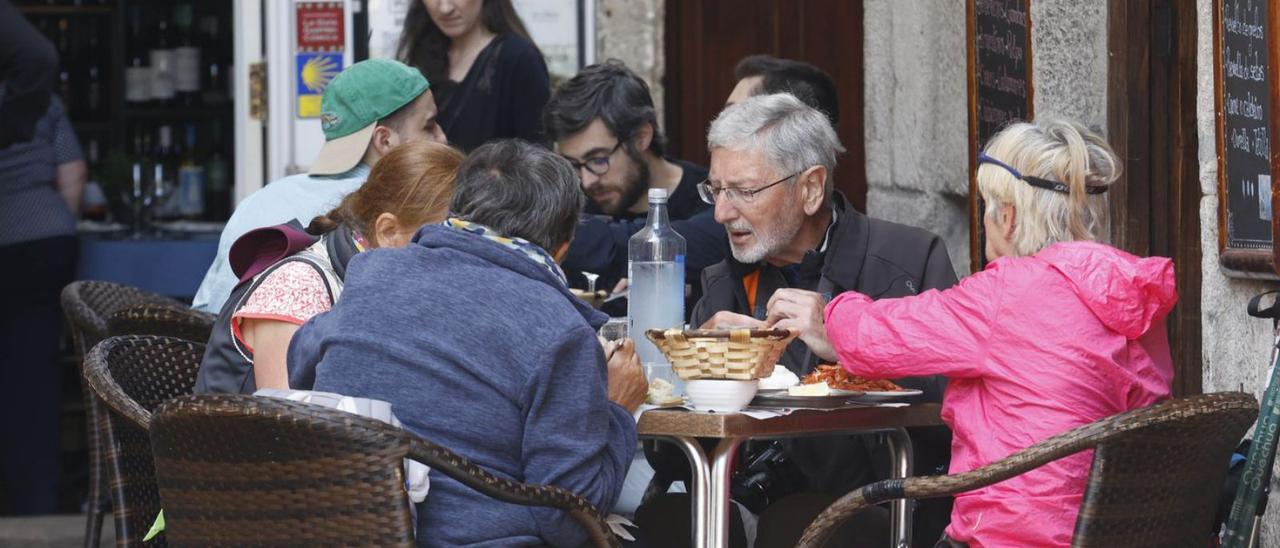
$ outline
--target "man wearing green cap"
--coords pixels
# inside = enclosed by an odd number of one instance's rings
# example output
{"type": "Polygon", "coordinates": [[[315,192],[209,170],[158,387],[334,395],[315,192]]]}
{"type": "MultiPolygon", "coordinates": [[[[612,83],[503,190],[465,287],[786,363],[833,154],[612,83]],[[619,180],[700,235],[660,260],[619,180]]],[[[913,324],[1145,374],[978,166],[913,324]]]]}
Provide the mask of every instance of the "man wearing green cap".
{"type": "Polygon", "coordinates": [[[364,182],[373,164],[399,144],[423,140],[446,143],[446,137],[436,122],[437,108],[428,82],[418,70],[393,60],[371,59],[350,66],[332,80],[324,90],[321,109],[321,121],[326,141],[308,173],[289,176],[273,182],[249,196],[238,205],[221,234],[218,251],[193,301],[192,308],[215,312],[219,310],[238,281],[228,262],[228,251],[238,238],[252,229],[285,223],[297,219],[305,226],[314,217],[328,212],[364,182]]]}

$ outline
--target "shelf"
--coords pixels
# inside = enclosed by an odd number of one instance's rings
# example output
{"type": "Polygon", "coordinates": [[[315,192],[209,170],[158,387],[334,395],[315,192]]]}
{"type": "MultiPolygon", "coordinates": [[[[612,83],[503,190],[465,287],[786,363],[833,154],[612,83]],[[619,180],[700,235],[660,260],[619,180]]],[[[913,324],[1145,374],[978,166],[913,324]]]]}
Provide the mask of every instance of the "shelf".
{"type": "Polygon", "coordinates": [[[160,119],[164,120],[175,119],[207,119],[227,116],[232,113],[232,104],[228,104],[213,106],[194,106],[190,107],[178,106],[148,106],[126,107],[123,111],[124,118],[141,119],[160,119]]]}
{"type": "Polygon", "coordinates": [[[77,122],[73,121],[72,124],[74,130],[78,132],[103,132],[110,131],[113,127],[111,123],[106,121],[89,121],[77,122]]]}
{"type": "Polygon", "coordinates": [[[31,16],[32,15],[38,16],[42,15],[57,16],[100,16],[111,15],[114,11],[113,6],[77,6],[43,5],[21,5],[16,7],[20,13],[31,16]]]}

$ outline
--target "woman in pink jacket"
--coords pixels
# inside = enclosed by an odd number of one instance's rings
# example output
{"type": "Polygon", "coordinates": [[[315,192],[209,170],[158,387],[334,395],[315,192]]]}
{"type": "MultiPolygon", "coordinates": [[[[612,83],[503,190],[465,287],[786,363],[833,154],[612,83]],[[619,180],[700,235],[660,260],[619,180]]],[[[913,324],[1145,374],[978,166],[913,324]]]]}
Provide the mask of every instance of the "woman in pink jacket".
{"type": "MultiPolygon", "coordinates": [[[[836,298],[825,309],[826,333],[843,366],[852,373],[880,379],[941,374],[949,378],[941,416],[954,432],[951,474],[979,468],[1061,432],[1124,411],[1153,404],[1169,395],[1173,369],[1163,320],[1176,301],[1173,264],[1165,258],[1139,258],[1096,241],[1106,237],[1108,223],[1103,193],[1119,174],[1118,159],[1105,141],[1072,121],[1013,124],[994,137],[979,157],[978,186],[985,203],[986,255],[990,265],[945,291],[932,290],[913,297],[876,301],[851,291],[836,298]]],[[[1069,546],[1091,461],[1091,452],[1070,457],[989,487],[956,496],[951,522],[938,546],[1069,546]]]]}

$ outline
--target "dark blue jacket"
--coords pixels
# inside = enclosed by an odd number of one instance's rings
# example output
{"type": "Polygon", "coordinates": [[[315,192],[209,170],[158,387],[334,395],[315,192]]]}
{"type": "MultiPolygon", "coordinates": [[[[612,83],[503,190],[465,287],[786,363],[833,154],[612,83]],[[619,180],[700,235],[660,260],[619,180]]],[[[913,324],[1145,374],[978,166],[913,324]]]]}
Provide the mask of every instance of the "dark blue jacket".
{"type": "MultiPolygon", "coordinates": [[[[427,226],[403,249],[375,249],[358,255],[349,263],[343,296],[331,311],[314,317],[295,335],[289,350],[290,379],[314,369],[314,389],[389,401],[405,428],[450,449],[498,476],[521,482],[564,486],[608,513],[618,497],[637,442],[634,420],[625,409],[607,400],[607,371],[594,328],[606,318],[573,297],[555,275],[521,254],[482,237],[441,226],[427,226]]],[[[587,540],[584,531],[565,512],[508,504],[486,497],[432,470],[430,492],[418,509],[418,546],[576,546],[587,540]]]]}

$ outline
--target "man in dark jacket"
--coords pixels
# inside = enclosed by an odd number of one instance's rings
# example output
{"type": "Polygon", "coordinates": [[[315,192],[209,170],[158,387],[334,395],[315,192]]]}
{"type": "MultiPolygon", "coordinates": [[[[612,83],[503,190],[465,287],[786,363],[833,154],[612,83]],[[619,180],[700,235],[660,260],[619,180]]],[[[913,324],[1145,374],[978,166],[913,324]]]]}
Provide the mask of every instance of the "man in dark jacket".
{"type": "MultiPolygon", "coordinates": [[[[853,290],[877,298],[902,297],[957,282],[943,241],[927,231],[867,217],[851,207],[842,195],[832,189],[837,156],[844,151],[827,117],[787,93],[748,97],[725,109],[712,124],[707,138],[711,156],[710,177],[700,190],[703,197],[714,204],[716,220],[726,228],[732,256],[703,271],[703,296],[692,313],[691,324],[709,328],[766,325],[800,330],[800,338],[788,347],[780,362],[801,377],[819,364],[835,362],[822,322],[822,309],[832,296],[853,290]]],[[[845,436],[780,442],[791,468],[798,472],[795,485],[771,493],[760,519],[757,546],[793,545],[806,524],[828,503],[856,487],[887,476],[889,456],[872,436],[845,436]],[[804,493],[775,502],[779,497],[800,491],[804,493]]],[[[943,428],[913,433],[917,473],[931,473],[949,459],[949,435],[943,428]]],[[[898,380],[901,385],[924,390],[923,401],[940,402],[945,383],[940,377],[898,380]]],[[[840,545],[863,545],[873,531],[864,530],[841,540],[840,545]]],[[[773,486],[785,482],[785,471],[774,469],[773,486]]],[[[661,470],[670,452],[663,448],[654,468],[661,470]]],[[[863,518],[862,529],[874,528],[874,521],[863,518]]]]}
{"type": "Polygon", "coordinates": [[[703,268],[721,261],[727,252],[724,229],[715,222],[710,206],[701,200],[695,187],[708,176],[705,167],[665,156],[665,139],[659,128],[648,84],[619,61],[611,61],[587,67],[555,92],[546,106],[544,127],[560,152],[578,171],[584,192],[592,199],[587,211],[604,214],[583,216],[563,265],[568,271],[598,273],[600,286],[606,290],[627,275],[629,238],[646,225],[648,204],[645,198],[650,188],[665,188],[668,192],[668,213],[674,229],[686,239],[686,280],[694,284],[685,312],[690,311],[700,293],[696,283],[703,268]]]}
{"type": "MultiPolygon", "coordinates": [[[[290,373],[313,366],[316,390],[388,401],[405,428],[454,451],[502,478],[535,484],[555,485],[577,493],[606,514],[617,500],[637,443],[633,414],[648,390],[637,359],[608,365],[595,331],[607,318],[570,294],[553,257],[563,257],[583,202],[569,163],[541,147],[514,140],[489,142],[473,151],[459,170],[450,207],[454,215],[445,224],[422,227],[405,249],[370,249],[349,262],[343,294],[331,311],[314,317],[295,334],[288,353],[290,373]]],[[[554,509],[523,507],[488,498],[455,481],[432,472],[430,494],[418,507],[417,546],[581,546],[586,533],[567,513],[554,509]]],[[[615,354],[634,351],[629,345],[615,354]]]]}

